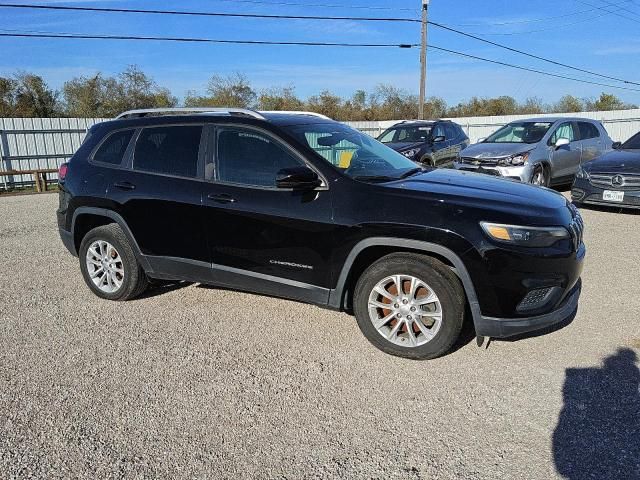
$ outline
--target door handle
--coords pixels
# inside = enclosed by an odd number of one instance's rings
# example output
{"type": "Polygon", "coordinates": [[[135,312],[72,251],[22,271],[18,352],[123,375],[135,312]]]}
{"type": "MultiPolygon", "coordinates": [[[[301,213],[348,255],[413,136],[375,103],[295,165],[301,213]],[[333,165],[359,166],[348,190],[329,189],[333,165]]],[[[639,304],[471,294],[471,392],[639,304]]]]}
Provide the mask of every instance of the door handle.
{"type": "Polygon", "coordinates": [[[115,187],[122,190],[133,190],[137,187],[133,184],[125,181],[126,182],[118,182],[113,185],[115,187]]]}
{"type": "Polygon", "coordinates": [[[235,203],[236,201],[237,200],[230,195],[228,194],[208,194],[208,199],[212,200],[219,203],[235,203]]]}

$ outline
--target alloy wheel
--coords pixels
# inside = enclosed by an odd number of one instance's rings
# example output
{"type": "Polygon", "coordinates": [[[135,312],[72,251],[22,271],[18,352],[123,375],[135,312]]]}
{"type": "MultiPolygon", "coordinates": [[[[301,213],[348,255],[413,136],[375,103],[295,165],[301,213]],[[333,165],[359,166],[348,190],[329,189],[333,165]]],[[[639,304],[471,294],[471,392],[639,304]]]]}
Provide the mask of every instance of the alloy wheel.
{"type": "Polygon", "coordinates": [[[443,312],[441,303],[437,295],[431,287],[419,278],[409,275],[398,274],[389,276],[378,282],[369,295],[368,304],[369,317],[375,329],[387,340],[397,345],[405,347],[416,347],[426,344],[436,336],[442,324],[443,312]]]}
{"type": "Polygon", "coordinates": [[[87,251],[86,260],[87,271],[91,280],[96,287],[103,292],[108,293],[112,293],[116,292],[121,288],[124,281],[125,272],[122,258],[114,246],[109,242],[102,240],[92,242],[87,251]]]}

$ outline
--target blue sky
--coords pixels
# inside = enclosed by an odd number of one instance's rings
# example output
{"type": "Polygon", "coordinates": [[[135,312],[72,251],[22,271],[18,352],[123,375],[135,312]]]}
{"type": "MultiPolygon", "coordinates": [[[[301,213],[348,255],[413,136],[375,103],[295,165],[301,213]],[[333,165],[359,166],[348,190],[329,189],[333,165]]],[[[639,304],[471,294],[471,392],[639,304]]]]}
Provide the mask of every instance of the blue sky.
{"type": "MultiPolygon", "coordinates": [[[[20,69],[41,74],[56,89],[70,77],[101,72],[114,74],[135,63],[181,98],[189,90],[204,90],[210,75],[242,72],[249,77],[256,88],[294,85],[299,96],[306,97],[326,88],[346,97],[358,89],[372,90],[378,83],[390,83],[415,93],[418,89],[419,50],[279,46],[205,45],[114,41],[0,38],[0,75],[8,75],[20,69]]],[[[530,0],[431,0],[429,19],[562,62],[640,82],[637,59],[640,51],[640,0],[530,0]],[[612,15],[595,7],[616,4],[606,9],[618,12],[612,15]]],[[[184,17],[0,9],[0,31],[27,31],[184,36],[239,39],[382,43],[419,43],[419,24],[364,23],[349,21],[308,21],[184,17]]],[[[552,102],[567,93],[582,97],[594,97],[604,90],[615,93],[628,102],[640,103],[640,92],[630,92],[555,79],[430,51],[429,60],[428,95],[442,96],[450,105],[475,96],[511,95],[520,100],[533,95],[552,102]]],[[[229,0],[112,0],[90,1],[13,1],[21,3],[199,10],[220,12],[350,16],[418,16],[420,0],[265,0],[261,3],[242,3],[229,0]],[[393,10],[350,8],[345,6],[389,7],[393,10]],[[337,8],[308,6],[311,4],[341,5],[337,8]]],[[[573,72],[431,27],[428,42],[447,48],[549,71],[598,80],[585,74],[573,72]]]]}

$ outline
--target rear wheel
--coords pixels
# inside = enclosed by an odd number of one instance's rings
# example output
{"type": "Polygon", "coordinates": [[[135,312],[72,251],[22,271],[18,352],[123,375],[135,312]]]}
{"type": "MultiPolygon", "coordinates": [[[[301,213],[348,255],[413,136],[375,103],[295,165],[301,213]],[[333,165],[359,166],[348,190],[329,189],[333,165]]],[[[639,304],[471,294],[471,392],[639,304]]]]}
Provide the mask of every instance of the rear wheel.
{"type": "Polygon", "coordinates": [[[145,273],[136,260],[133,250],[120,226],[116,224],[97,227],[88,232],[81,242],[79,253],[80,268],[85,282],[96,295],[105,299],[120,301],[128,300],[140,295],[148,287],[148,280],[145,273]]]}
{"type": "Polygon", "coordinates": [[[459,279],[446,265],[431,257],[410,253],[399,253],[385,256],[366,270],[359,279],[355,290],[354,307],[357,322],[365,337],[375,346],[386,353],[411,359],[432,359],[448,352],[458,338],[463,322],[465,299],[459,279]]]}

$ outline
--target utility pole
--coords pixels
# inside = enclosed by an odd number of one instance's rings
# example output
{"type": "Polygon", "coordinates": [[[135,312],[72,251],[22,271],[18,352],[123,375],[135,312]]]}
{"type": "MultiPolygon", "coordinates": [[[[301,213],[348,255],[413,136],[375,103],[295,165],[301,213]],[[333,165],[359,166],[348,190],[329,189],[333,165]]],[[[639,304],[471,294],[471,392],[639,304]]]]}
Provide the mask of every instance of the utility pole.
{"type": "Polygon", "coordinates": [[[426,95],[427,67],[427,38],[428,16],[428,12],[429,0],[422,0],[422,11],[421,52],[420,56],[421,70],[420,88],[419,111],[419,119],[424,119],[424,114],[426,95]]]}

